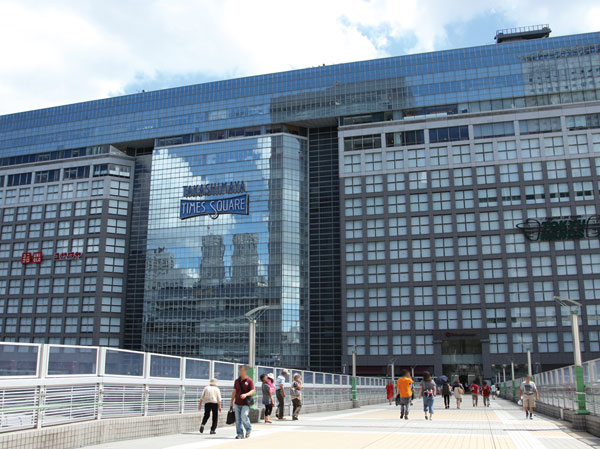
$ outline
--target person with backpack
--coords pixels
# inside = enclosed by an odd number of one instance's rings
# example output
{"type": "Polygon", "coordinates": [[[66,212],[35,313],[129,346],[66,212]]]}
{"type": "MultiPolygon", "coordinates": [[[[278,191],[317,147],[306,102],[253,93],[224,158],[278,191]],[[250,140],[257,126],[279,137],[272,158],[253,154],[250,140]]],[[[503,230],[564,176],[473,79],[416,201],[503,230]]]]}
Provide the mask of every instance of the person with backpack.
{"type": "Polygon", "coordinates": [[[243,365],[239,367],[239,377],[235,380],[230,404],[230,408],[235,411],[237,439],[249,438],[251,433],[252,427],[249,417],[249,410],[251,405],[254,404],[254,400],[253,396],[255,392],[253,380],[247,375],[247,367],[243,365]],[[246,430],[246,434],[244,436],[244,429],[246,430]]]}
{"type": "Polygon", "coordinates": [[[486,381],[483,382],[482,391],[483,403],[484,407],[488,407],[490,406],[490,402],[491,388],[486,381]]]}
{"type": "Polygon", "coordinates": [[[450,397],[452,392],[451,387],[447,379],[443,384],[442,387],[442,393],[444,400],[445,409],[449,409],[450,407],[450,397]]]}
{"type": "Polygon", "coordinates": [[[216,431],[218,423],[218,416],[221,411],[221,393],[217,385],[217,379],[213,378],[209,381],[209,385],[203,389],[202,395],[198,407],[200,411],[202,407],[202,403],[204,403],[205,410],[199,431],[199,432],[203,434],[206,423],[212,413],[212,421],[210,434],[216,434],[216,431]]]}
{"type": "Polygon", "coordinates": [[[472,396],[473,406],[473,407],[477,407],[478,405],[478,396],[480,391],[480,387],[477,383],[473,382],[470,386],[469,388],[472,396]]]}
{"type": "Polygon", "coordinates": [[[262,401],[265,408],[265,423],[273,423],[270,419],[274,403],[273,400],[273,394],[275,390],[274,386],[268,377],[268,375],[263,373],[260,377],[262,384],[261,388],[262,394],[262,401]],[[273,388],[271,392],[271,387],[273,388]]]}
{"type": "Polygon", "coordinates": [[[463,386],[457,381],[453,389],[454,396],[456,400],[457,409],[460,409],[460,407],[464,393],[465,392],[463,386]]]}
{"type": "Polygon", "coordinates": [[[293,408],[292,415],[292,420],[298,420],[300,411],[302,407],[302,391],[303,387],[302,378],[301,374],[298,373],[293,376],[293,380],[291,388],[291,396],[293,408]]]}
{"type": "Polygon", "coordinates": [[[433,420],[432,419],[434,411],[434,400],[437,393],[437,388],[435,382],[433,382],[432,377],[430,373],[426,371],[423,375],[423,380],[421,384],[419,395],[423,398],[423,406],[425,415],[425,419],[433,420]]]}
{"type": "Polygon", "coordinates": [[[408,420],[409,408],[411,403],[413,392],[412,385],[413,387],[413,381],[410,374],[407,370],[400,371],[400,377],[397,382],[397,387],[398,391],[397,400],[401,408],[400,419],[408,420]]]}
{"type": "Polygon", "coordinates": [[[492,383],[491,387],[491,396],[495,401],[497,394],[498,390],[496,384],[492,383]]]}

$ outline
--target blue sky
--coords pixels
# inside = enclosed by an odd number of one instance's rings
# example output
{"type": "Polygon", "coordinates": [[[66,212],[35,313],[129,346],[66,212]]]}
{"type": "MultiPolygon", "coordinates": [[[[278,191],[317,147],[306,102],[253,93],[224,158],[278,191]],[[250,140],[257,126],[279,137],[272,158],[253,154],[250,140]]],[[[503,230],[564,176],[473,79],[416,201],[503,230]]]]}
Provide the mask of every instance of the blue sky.
{"type": "Polygon", "coordinates": [[[469,46],[492,44],[496,29],[545,23],[550,23],[554,35],[600,31],[600,2],[596,0],[546,1],[506,0],[501,2],[484,0],[305,0],[102,0],[1,0],[0,5],[0,40],[3,44],[0,66],[0,114],[9,113],[124,94],[228,78],[328,64],[469,46]]]}

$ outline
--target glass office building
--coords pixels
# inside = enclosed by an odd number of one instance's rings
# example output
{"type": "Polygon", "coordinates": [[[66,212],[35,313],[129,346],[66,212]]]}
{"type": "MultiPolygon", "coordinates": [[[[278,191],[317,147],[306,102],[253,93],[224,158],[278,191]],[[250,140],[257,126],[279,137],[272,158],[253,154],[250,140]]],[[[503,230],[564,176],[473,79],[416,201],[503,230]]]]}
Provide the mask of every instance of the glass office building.
{"type": "MultiPolygon", "coordinates": [[[[244,360],[248,343],[243,313],[263,304],[271,306],[258,323],[258,360],[324,370],[347,370],[353,348],[358,354],[359,372],[384,375],[389,364],[449,374],[469,373],[488,376],[510,361],[523,364],[530,348],[536,369],[572,362],[570,335],[565,313],[552,299],[555,294],[582,301],[581,328],[585,358],[598,356],[600,342],[597,221],[600,185],[600,33],[592,33],[550,38],[547,26],[499,33],[493,45],[320,67],[182,87],[9,115],[0,117],[0,176],[21,173],[19,189],[35,188],[36,167],[67,157],[60,169],[78,167],[100,145],[130,165],[130,196],[120,218],[110,201],[125,201],[107,183],[98,237],[98,254],[87,248],[81,263],[98,258],[96,282],[103,287],[93,295],[58,290],[55,297],[74,302],[93,296],[96,316],[92,334],[83,330],[87,312],[56,308],[42,317],[70,319],[72,335],[43,333],[26,324],[37,317],[36,307],[54,295],[38,289],[39,278],[69,282],[69,272],[0,271],[0,280],[10,287],[0,301],[0,339],[25,341],[68,338],[95,344],[106,343],[156,352],[244,360]],[[124,273],[109,275],[112,262],[104,252],[113,239],[112,219],[126,220],[124,273]],[[105,307],[110,326],[101,328],[103,298],[122,295],[122,309],[105,307]],[[116,295],[102,277],[121,279],[124,291],[116,295]],[[32,285],[33,289],[10,290],[11,282],[32,285]]],[[[2,207],[13,207],[14,185],[2,184],[2,207]]],[[[0,264],[20,262],[14,249],[0,253],[0,264]]],[[[47,184],[52,191],[71,177],[69,170],[47,184]]],[[[118,174],[109,174],[106,183],[121,182],[118,174]]]]}

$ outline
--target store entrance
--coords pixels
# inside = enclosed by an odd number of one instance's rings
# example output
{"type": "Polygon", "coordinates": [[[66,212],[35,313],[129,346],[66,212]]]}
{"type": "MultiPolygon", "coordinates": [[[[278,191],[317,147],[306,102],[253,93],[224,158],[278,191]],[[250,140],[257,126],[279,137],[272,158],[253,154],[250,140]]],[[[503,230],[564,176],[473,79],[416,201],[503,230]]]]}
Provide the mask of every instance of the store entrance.
{"type": "Polygon", "coordinates": [[[451,383],[458,381],[462,384],[470,384],[476,381],[481,382],[483,378],[482,351],[481,340],[473,338],[453,338],[442,341],[442,366],[443,374],[448,378],[451,383]]]}

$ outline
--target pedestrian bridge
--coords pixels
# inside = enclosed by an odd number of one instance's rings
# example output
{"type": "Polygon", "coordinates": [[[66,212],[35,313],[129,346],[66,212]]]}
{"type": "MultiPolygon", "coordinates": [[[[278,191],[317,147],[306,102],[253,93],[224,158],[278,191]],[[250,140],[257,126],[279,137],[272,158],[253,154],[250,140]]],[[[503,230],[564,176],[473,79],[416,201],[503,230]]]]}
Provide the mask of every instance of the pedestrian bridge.
{"type": "Polygon", "coordinates": [[[254,424],[251,438],[243,441],[235,440],[235,426],[220,427],[215,435],[201,435],[197,431],[165,436],[91,446],[85,449],[192,449],[213,448],[224,449],[245,447],[251,449],[277,448],[294,449],[318,448],[345,449],[398,449],[446,449],[503,449],[516,448],[538,449],[549,448],[574,449],[598,447],[600,440],[585,432],[575,432],[562,421],[535,415],[533,420],[526,420],[522,409],[512,402],[502,399],[492,400],[489,408],[471,406],[470,397],[466,396],[461,410],[457,410],[453,400],[452,409],[445,410],[441,398],[436,399],[434,419],[430,421],[424,419],[421,402],[416,400],[410,412],[410,419],[400,421],[398,407],[386,405],[371,405],[358,409],[302,415],[299,421],[281,421],[270,424],[254,424]]]}

